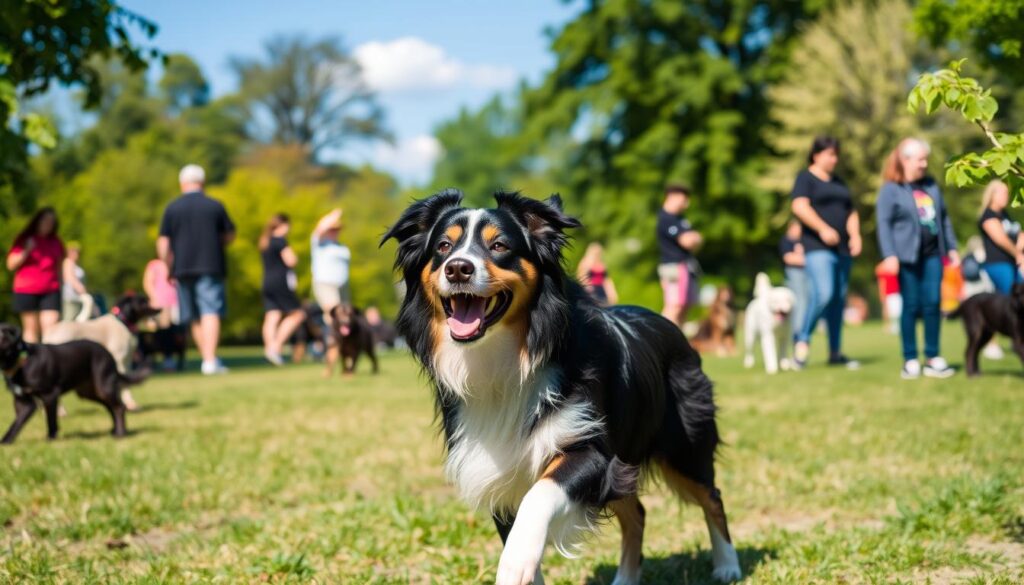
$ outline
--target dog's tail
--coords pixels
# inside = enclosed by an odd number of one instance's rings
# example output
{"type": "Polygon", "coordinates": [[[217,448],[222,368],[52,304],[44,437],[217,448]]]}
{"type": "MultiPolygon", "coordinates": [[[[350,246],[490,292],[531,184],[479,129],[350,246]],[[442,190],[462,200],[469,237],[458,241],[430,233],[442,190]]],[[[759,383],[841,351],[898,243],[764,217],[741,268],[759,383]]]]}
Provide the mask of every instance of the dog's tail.
{"type": "Polygon", "coordinates": [[[120,380],[124,386],[131,386],[140,384],[150,376],[152,372],[150,368],[140,368],[140,369],[123,374],[118,374],[120,380]]]}
{"type": "Polygon", "coordinates": [[[765,272],[759,272],[755,278],[755,284],[753,294],[755,298],[766,295],[772,287],[770,278],[765,272]]]}

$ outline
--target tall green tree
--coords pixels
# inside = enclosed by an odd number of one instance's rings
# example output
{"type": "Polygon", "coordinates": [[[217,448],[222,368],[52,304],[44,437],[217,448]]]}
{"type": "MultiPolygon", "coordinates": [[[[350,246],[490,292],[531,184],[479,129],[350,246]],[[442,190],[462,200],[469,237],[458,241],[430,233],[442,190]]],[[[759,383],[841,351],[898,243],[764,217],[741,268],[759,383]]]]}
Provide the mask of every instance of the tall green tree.
{"type": "Polygon", "coordinates": [[[643,291],[623,289],[624,298],[656,304],[654,218],[665,182],[684,181],[696,190],[690,218],[703,231],[708,243],[700,258],[711,272],[749,279],[763,259],[750,251],[771,236],[767,219],[780,205],[757,180],[768,148],[762,134],[769,117],[764,88],[782,75],[797,26],[815,16],[826,2],[781,0],[761,2],[598,0],[587,3],[580,14],[555,35],[552,47],[558,62],[540,86],[526,95],[527,128],[534,140],[571,135],[579,139],[566,160],[551,165],[564,171],[559,182],[568,185],[569,206],[581,211],[590,235],[602,239],[626,239],[633,256],[624,260],[625,267],[646,283],[643,291]]]}
{"type": "Polygon", "coordinates": [[[154,49],[145,50],[130,40],[129,29],[136,28],[149,38],[156,33],[156,25],[108,0],[0,0],[0,144],[0,214],[7,214],[12,204],[25,206],[29,142],[52,148],[56,142],[56,130],[48,120],[37,114],[23,112],[24,101],[47,90],[54,83],[83,86],[87,106],[97,105],[102,93],[102,85],[93,60],[96,56],[117,56],[130,67],[140,69],[146,67],[146,59],[158,56],[154,49]]]}
{"type": "MultiPolygon", "coordinates": [[[[816,135],[829,134],[840,139],[842,145],[841,174],[853,193],[862,217],[863,232],[873,234],[873,204],[881,183],[880,172],[885,158],[900,140],[908,136],[920,136],[932,143],[937,159],[963,148],[971,131],[958,117],[946,115],[926,120],[907,111],[906,94],[912,88],[914,73],[940,65],[941,53],[925,48],[911,29],[912,10],[908,0],[858,0],[839,5],[823,14],[802,33],[793,51],[789,67],[782,80],[768,90],[773,125],[764,129],[765,139],[780,156],[765,172],[765,185],[782,194],[788,194],[797,171],[808,164],[806,158],[811,139],[816,135]]],[[[789,216],[785,207],[782,219],[789,216]]]]}
{"type": "Polygon", "coordinates": [[[986,62],[1018,83],[1024,83],[1024,0],[919,0],[915,9],[915,27],[936,46],[943,46],[953,41],[958,41],[970,48],[986,62]]]}
{"type": "Polygon", "coordinates": [[[333,38],[311,41],[299,36],[283,37],[271,39],[265,46],[265,60],[238,58],[232,59],[232,66],[239,78],[240,92],[253,111],[253,120],[269,122],[269,128],[254,127],[254,135],[267,141],[306,148],[315,159],[326,149],[338,149],[351,140],[389,139],[390,135],[384,125],[384,114],[373,93],[363,80],[359,66],[338,40],[333,38]]]}
{"type": "Polygon", "coordinates": [[[433,182],[436,188],[457,187],[467,194],[467,203],[486,205],[492,204],[491,195],[499,188],[521,188],[520,181],[529,174],[528,161],[522,149],[522,118],[518,111],[497,95],[476,111],[463,107],[455,118],[439,125],[433,133],[442,146],[442,155],[433,168],[433,182]]]}

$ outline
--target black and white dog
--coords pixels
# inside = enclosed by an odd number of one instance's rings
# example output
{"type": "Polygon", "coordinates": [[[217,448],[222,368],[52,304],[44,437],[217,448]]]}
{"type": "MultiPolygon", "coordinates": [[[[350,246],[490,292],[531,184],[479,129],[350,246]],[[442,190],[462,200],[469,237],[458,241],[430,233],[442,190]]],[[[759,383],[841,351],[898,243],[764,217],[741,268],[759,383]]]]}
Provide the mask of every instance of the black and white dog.
{"type": "Polygon", "coordinates": [[[719,441],[711,384],[702,371],[700,358],[675,326],[657,314],[638,307],[599,308],[563,269],[561,251],[567,240],[565,230],[581,224],[564,213],[558,195],[543,202],[499,191],[496,209],[461,208],[462,192],[447,190],[413,204],[382,238],[398,240],[396,267],[402,271],[407,290],[397,325],[435,386],[437,408],[446,441],[446,472],[467,502],[490,509],[504,543],[496,580],[498,585],[541,583],[540,562],[547,541],[567,555],[606,512],[616,515],[623,529],[621,560],[615,584],[639,583],[645,511],[637,496],[644,471],[656,469],[679,496],[702,506],[711,538],[715,577],[725,582],[741,578],[737,555],[730,541],[724,507],[715,483],[714,456],[719,441]]]}

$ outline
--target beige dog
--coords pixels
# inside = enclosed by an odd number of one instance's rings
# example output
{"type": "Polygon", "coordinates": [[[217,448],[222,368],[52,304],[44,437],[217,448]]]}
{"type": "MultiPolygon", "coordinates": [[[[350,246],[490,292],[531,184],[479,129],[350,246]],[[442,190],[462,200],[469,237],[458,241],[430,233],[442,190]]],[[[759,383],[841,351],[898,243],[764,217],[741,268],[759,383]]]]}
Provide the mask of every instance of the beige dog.
{"type": "MultiPolygon", "coordinates": [[[[85,339],[97,342],[105,347],[113,357],[119,373],[127,374],[131,367],[132,359],[137,343],[135,330],[138,323],[157,314],[159,310],[152,308],[144,295],[128,294],[118,300],[111,313],[97,318],[81,322],[75,321],[62,321],[51,327],[43,336],[43,344],[58,344],[80,339],[85,339]]],[[[138,406],[128,390],[122,390],[122,400],[129,410],[137,410],[138,406]]]]}

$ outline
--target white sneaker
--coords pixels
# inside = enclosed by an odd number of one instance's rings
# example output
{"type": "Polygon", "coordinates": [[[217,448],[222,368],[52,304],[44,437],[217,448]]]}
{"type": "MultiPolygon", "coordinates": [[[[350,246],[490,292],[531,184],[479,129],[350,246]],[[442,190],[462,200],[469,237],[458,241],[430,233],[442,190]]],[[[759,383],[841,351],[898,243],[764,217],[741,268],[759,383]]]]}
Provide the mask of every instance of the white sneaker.
{"type": "Polygon", "coordinates": [[[916,359],[906,360],[903,366],[901,373],[901,377],[908,380],[920,378],[921,372],[921,363],[916,359]]]}
{"type": "Polygon", "coordinates": [[[229,371],[218,358],[213,361],[203,361],[201,365],[201,373],[204,375],[216,375],[225,374],[229,371]]]}
{"type": "Polygon", "coordinates": [[[955,372],[942,357],[935,357],[926,361],[923,372],[926,377],[939,378],[947,378],[953,376],[955,372]]]}
{"type": "Polygon", "coordinates": [[[1002,360],[1005,356],[1003,349],[998,343],[991,342],[983,348],[982,353],[983,357],[990,360],[1002,360]]]}

